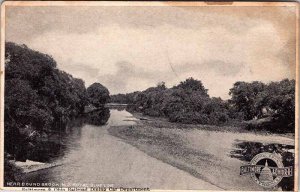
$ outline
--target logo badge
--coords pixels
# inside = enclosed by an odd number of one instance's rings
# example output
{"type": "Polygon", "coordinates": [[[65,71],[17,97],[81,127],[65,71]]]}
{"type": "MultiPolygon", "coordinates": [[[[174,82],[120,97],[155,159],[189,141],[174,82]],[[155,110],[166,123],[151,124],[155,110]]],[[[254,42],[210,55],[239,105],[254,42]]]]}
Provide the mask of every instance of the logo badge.
{"type": "Polygon", "coordinates": [[[288,167],[284,167],[284,166],[281,160],[281,156],[275,153],[273,153],[263,152],[258,154],[250,161],[249,165],[245,165],[240,167],[240,175],[250,174],[251,177],[256,183],[265,188],[272,188],[276,186],[283,178],[284,177],[289,177],[293,176],[293,168],[292,166],[288,167]]]}

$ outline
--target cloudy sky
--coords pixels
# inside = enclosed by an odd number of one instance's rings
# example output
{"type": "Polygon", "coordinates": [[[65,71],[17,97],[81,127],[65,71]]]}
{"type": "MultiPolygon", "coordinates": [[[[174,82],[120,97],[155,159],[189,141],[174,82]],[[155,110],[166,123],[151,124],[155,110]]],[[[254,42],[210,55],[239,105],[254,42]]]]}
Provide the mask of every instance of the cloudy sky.
{"type": "Polygon", "coordinates": [[[87,86],[95,82],[99,82],[107,87],[112,94],[119,93],[125,93],[145,89],[156,84],[161,81],[165,81],[168,87],[175,85],[189,77],[193,77],[202,81],[211,96],[221,97],[227,100],[229,90],[235,81],[250,81],[259,80],[264,82],[275,81],[285,78],[295,78],[295,33],[296,25],[295,7],[186,7],[164,6],[146,7],[94,6],[88,7],[80,6],[24,7],[11,6],[6,9],[6,41],[10,41],[20,44],[25,44],[31,48],[51,55],[57,62],[59,68],[73,75],[84,80],[87,86]]]}

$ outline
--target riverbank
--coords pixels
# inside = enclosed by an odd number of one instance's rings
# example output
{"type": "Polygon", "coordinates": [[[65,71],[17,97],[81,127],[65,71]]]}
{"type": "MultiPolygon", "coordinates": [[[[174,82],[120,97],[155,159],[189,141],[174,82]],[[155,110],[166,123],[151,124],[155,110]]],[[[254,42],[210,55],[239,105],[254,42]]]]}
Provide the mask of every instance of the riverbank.
{"type": "Polygon", "coordinates": [[[22,177],[27,174],[32,173],[39,171],[56,167],[63,165],[62,163],[44,163],[35,161],[27,160],[24,162],[12,160],[7,160],[6,158],[5,163],[5,182],[5,186],[7,182],[17,182],[22,181],[22,177]]]}
{"type": "Polygon", "coordinates": [[[264,130],[247,130],[245,127],[241,126],[236,126],[222,125],[223,126],[210,125],[194,124],[174,123],[170,122],[167,118],[163,117],[154,117],[146,115],[142,115],[144,114],[138,112],[130,111],[130,112],[136,119],[143,120],[148,120],[148,122],[152,122],[151,124],[156,127],[178,128],[181,129],[194,129],[211,131],[224,132],[229,132],[246,133],[250,133],[260,135],[270,135],[284,137],[291,138],[289,139],[294,139],[295,137],[294,133],[283,133],[285,134],[279,133],[274,133],[264,130]]]}
{"type": "Polygon", "coordinates": [[[28,173],[37,171],[41,170],[55,167],[63,165],[63,163],[47,163],[39,162],[35,161],[27,160],[24,162],[12,160],[8,160],[9,164],[13,166],[21,172],[19,173],[28,173]]]}
{"type": "Polygon", "coordinates": [[[145,117],[135,113],[134,117],[138,119],[148,119],[146,120],[137,121],[135,125],[127,126],[116,126],[112,127],[107,131],[114,136],[121,138],[126,142],[132,145],[151,156],[186,172],[195,177],[203,180],[226,190],[264,190],[251,181],[249,177],[239,175],[240,166],[248,163],[237,158],[238,154],[233,154],[239,150],[238,146],[244,143],[261,143],[264,145],[276,143],[289,146],[294,146],[294,140],[290,138],[279,135],[263,133],[254,133],[235,127],[222,127],[203,125],[191,125],[171,123],[162,118],[145,117]]]}
{"type": "Polygon", "coordinates": [[[83,125],[80,129],[76,129],[69,132],[69,141],[65,141],[68,145],[63,156],[55,161],[64,162],[63,166],[59,166],[26,174],[20,179],[24,182],[29,183],[44,183],[65,184],[69,186],[74,187],[79,184],[107,185],[112,185],[117,188],[122,187],[138,187],[143,188],[148,187],[152,190],[157,189],[163,189],[168,190],[172,189],[183,190],[192,189],[213,190],[215,191],[221,189],[203,180],[194,177],[187,173],[150,156],[118,138],[113,136],[108,133],[108,129],[117,126],[134,126],[138,120],[132,117],[130,113],[124,110],[111,109],[110,113],[110,117],[107,124],[101,126],[88,124],[83,125]]]}

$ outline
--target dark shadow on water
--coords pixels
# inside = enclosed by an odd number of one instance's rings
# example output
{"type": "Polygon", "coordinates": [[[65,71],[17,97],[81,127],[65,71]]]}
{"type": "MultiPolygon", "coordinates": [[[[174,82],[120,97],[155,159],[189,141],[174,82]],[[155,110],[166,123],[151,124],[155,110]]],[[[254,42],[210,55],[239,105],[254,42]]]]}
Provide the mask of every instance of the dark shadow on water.
{"type": "Polygon", "coordinates": [[[81,130],[84,124],[89,124],[99,126],[105,125],[110,117],[110,112],[108,108],[102,108],[90,113],[82,115],[76,118],[71,120],[65,125],[60,125],[64,127],[59,127],[54,130],[62,130],[60,131],[49,131],[44,133],[35,139],[31,141],[25,140],[20,144],[19,144],[17,153],[19,157],[18,161],[24,161],[29,160],[43,162],[51,162],[60,157],[64,155],[66,150],[67,146],[72,146],[77,147],[75,146],[79,143],[75,142],[81,137],[81,130]]]}
{"type": "MultiPolygon", "coordinates": [[[[21,136],[18,138],[14,138],[18,140],[16,151],[15,160],[24,162],[27,160],[36,161],[46,163],[50,163],[54,162],[64,156],[72,148],[78,148],[80,145],[79,141],[82,135],[82,127],[86,124],[96,125],[100,129],[106,124],[110,116],[110,110],[107,108],[102,108],[97,110],[70,120],[67,124],[56,123],[62,127],[56,127],[50,131],[44,132],[33,139],[29,140],[21,136]]],[[[14,159],[12,155],[9,157],[5,157],[6,161],[5,172],[5,186],[7,181],[18,181],[17,176],[22,173],[18,169],[11,164],[8,164],[8,161],[14,159]]]]}
{"type": "MultiPolygon", "coordinates": [[[[294,168],[294,146],[290,145],[284,145],[275,143],[269,144],[264,144],[259,142],[255,142],[243,141],[237,140],[235,144],[234,145],[236,148],[230,152],[230,157],[239,159],[239,160],[247,162],[250,162],[254,156],[260,153],[264,152],[268,152],[272,153],[274,152],[279,154],[282,156],[282,160],[284,167],[293,166],[294,168]]],[[[277,185],[280,187],[285,191],[293,191],[294,187],[294,176],[290,177],[287,177],[283,178],[281,182],[277,185]]]]}
{"type": "Polygon", "coordinates": [[[110,110],[107,108],[102,108],[102,109],[94,111],[95,112],[90,113],[85,115],[85,122],[88,124],[102,126],[100,125],[105,125],[107,122],[110,116],[110,110]]]}

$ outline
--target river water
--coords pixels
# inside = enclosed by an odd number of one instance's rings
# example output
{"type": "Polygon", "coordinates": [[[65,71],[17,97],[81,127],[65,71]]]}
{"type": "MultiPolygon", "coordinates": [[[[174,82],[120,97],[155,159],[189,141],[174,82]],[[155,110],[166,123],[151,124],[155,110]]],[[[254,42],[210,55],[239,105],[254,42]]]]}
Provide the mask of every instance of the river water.
{"type": "Polygon", "coordinates": [[[54,159],[51,163],[59,165],[54,167],[29,173],[23,176],[22,180],[29,183],[49,183],[75,187],[86,186],[96,186],[133,187],[149,187],[153,189],[218,189],[216,186],[196,178],[183,171],[169,165],[147,155],[134,147],[115,137],[110,135],[107,130],[112,126],[134,126],[137,120],[130,113],[125,110],[110,109],[110,115],[106,125],[93,125],[86,123],[80,126],[69,127],[66,131],[68,136],[63,141],[64,146],[62,155],[54,159]]]}

